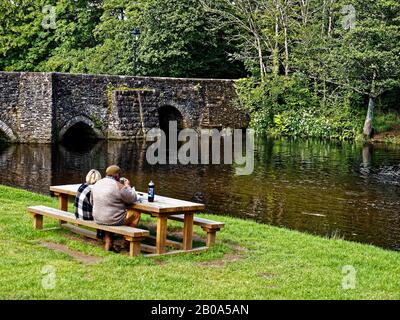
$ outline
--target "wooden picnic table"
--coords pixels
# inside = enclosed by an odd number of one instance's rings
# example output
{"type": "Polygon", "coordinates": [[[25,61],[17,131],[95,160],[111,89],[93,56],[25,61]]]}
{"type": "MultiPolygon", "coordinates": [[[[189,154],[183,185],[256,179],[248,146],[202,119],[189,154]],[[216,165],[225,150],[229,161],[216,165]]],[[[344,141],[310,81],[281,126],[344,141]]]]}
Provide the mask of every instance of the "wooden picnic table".
{"type": "MultiPolygon", "coordinates": [[[[126,210],[131,211],[149,214],[157,219],[156,240],[156,254],[162,254],[166,252],[167,234],[167,221],[169,216],[180,214],[184,214],[184,225],[182,249],[186,251],[192,250],[193,234],[193,224],[194,214],[205,209],[205,206],[202,204],[155,195],[154,202],[148,202],[146,193],[136,191],[144,201],[135,203],[126,210]]],[[[51,186],[50,190],[59,200],[59,210],[68,211],[68,197],[71,196],[75,197],[80,184],[72,184],[70,185],[51,186]]]]}

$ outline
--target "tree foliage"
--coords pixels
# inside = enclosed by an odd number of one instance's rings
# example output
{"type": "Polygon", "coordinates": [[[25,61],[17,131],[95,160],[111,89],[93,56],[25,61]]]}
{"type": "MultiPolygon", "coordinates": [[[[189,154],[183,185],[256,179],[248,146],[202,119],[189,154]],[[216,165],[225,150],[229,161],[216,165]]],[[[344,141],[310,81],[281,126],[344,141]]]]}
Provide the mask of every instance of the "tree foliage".
{"type": "MultiPolygon", "coordinates": [[[[239,83],[239,90],[243,105],[248,108],[257,122],[255,126],[267,131],[299,132],[303,135],[315,135],[315,130],[289,130],[300,122],[302,128],[312,127],[304,123],[310,113],[314,122],[330,130],[316,130],[325,133],[316,135],[321,136],[349,138],[348,121],[342,117],[334,115],[336,110],[341,114],[349,115],[352,120],[351,126],[359,130],[361,122],[357,108],[363,100],[368,101],[368,110],[364,128],[364,133],[368,138],[371,134],[375,100],[383,94],[400,88],[400,27],[399,23],[400,5],[396,0],[243,0],[233,1],[223,0],[223,5],[216,4],[210,0],[203,0],[204,6],[211,12],[217,13],[217,22],[227,20],[229,24],[235,25],[241,32],[233,36],[240,42],[235,58],[242,60],[252,73],[254,79],[239,83]],[[310,94],[308,98],[298,92],[284,90],[291,87],[294,81],[310,94]],[[308,104],[299,112],[289,100],[299,100],[295,105],[308,104]],[[271,92],[284,91],[278,99],[271,101],[271,92]],[[329,129],[333,127],[342,128],[344,133],[329,129]],[[272,107],[278,103],[282,107],[278,109],[272,107]],[[250,92],[254,94],[253,98],[249,97],[250,92]],[[256,109],[252,102],[258,103],[256,109]],[[291,124],[283,125],[286,120],[291,124]],[[277,85],[276,89],[270,87],[277,85]]],[[[350,137],[357,135],[355,131],[350,137]]]]}
{"type": "Polygon", "coordinates": [[[225,34],[231,31],[212,28],[211,21],[198,0],[140,0],[136,1],[118,0],[52,0],[3,0],[0,4],[0,68],[4,70],[29,71],[52,71],[133,75],[133,40],[131,32],[136,26],[141,29],[142,35],[137,41],[139,70],[142,75],[231,78],[245,75],[243,65],[228,59],[228,53],[236,49],[225,40],[225,34]],[[43,24],[51,15],[48,6],[54,11],[54,27],[44,28],[43,24]]]}

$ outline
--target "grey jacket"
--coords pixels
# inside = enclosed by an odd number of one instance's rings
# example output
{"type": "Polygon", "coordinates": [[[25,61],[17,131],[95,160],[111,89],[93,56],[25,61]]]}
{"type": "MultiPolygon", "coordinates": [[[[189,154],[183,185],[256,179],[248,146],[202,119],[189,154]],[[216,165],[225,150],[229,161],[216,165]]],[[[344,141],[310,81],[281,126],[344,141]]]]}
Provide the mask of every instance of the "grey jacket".
{"type": "Polygon", "coordinates": [[[126,187],[120,183],[109,177],[107,177],[100,180],[92,186],[92,190],[91,194],[93,206],[93,218],[96,223],[104,225],[123,225],[126,217],[126,208],[137,200],[136,192],[131,189],[133,188],[126,187]]]}

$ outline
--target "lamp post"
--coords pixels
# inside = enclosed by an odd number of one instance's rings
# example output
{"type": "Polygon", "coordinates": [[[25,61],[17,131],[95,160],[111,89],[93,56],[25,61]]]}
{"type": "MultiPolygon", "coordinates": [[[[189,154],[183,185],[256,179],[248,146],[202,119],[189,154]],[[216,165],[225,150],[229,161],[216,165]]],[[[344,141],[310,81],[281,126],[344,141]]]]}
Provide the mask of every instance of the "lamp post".
{"type": "Polygon", "coordinates": [[[139,37],[141,33],[139,28],[137,27],[135,27],[132,31],[131,33],[133,38],[134,57],[134,76],[136,76],[137,72],[137,61],[136,63],[137,57],[137,42],[139,37]]]}

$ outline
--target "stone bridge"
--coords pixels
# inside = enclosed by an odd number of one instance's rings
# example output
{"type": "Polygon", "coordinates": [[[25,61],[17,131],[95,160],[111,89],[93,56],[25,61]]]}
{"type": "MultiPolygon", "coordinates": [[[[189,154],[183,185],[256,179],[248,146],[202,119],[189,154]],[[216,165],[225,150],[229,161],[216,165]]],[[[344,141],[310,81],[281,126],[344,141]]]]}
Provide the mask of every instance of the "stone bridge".
{"type": "Polygon", "coordinates": [[[16,142],[50,143],[60,141],[68,136],[76,139],[95,138],[126,140],[144,137],[147,131],[156,127],[166,128],[169,120],[176,120],[180,128],[188,127],[193,128],[244,128],[248,126],[249,116],[235,107],[236,94],[233,80],[195,79],[95,75],[52,73],[0,72],[0,136],[16,142]]]}

